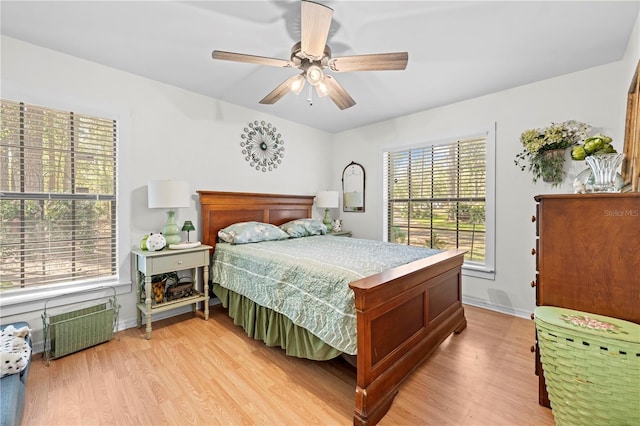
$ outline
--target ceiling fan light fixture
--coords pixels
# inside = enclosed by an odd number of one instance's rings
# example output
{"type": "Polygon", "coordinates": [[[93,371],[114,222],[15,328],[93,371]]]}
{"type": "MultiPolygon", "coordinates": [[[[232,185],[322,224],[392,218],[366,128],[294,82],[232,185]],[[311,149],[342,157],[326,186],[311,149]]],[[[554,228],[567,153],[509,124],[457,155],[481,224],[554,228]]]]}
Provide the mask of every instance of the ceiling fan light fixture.
{"type": "Polygon", "coordinates": [[[327,96],[342,110],[353,107],[356,103],[342,86],[333,78],[332,72],[372,71],[389,70],[405,70],[408,62],[408,52],[398,52],[344,56],[332,59],[332,51],[326,43],[332,25],[333,9],[318,2],[320,0],[301,0],[300,41],[294,44],[290,51],[289,60],[215,50],[211,53],[214,60],[224,60],[277,67],[298,69],[302,74],[289,77],[264,97],[259,103],[269,105],[274,104],[290,92],[299,95],[308,81],[309,85],[309,95],[307,99],[312,106],[313,86],[319,97],[327,96]],[[330,72],[323,72],[326,67],[330,72]]]}
{"type": "Polygon", "coordinates": [[[310,85],[316,86],[321,83],[324,79],[324,73],[321,67],[317,65],[312,65],[307,68],[306,73],[306,78],[310,85]]]}
{"type": "Polygon", "coordinates": [[[288,84],[290,91],[296,94],[297,96],[301,92],[305,84],[305,78],[303,74],[299,74],[291,78],[288,84]]]}

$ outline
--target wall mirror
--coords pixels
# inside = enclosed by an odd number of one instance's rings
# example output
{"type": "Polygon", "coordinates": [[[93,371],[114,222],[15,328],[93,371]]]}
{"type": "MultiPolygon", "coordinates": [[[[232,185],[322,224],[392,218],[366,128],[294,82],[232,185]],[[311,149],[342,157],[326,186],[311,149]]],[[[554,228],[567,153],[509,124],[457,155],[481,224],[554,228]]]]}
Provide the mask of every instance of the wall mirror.
{"type": "Polygon", "coordinates": [[[639,61],[629,89],[627,106],[626,124],[624,146],[624,159],[622,169],[622,174],[625,186],[623,191],[639,191],[640,169],[640,84],[639,72],[640,66],[640,61],[639,61]]]}
{"type": "Polygon", "coordinates": [[[345,167],[343,171],[342,178],[343,204],[343,212],[365,212],[365,168],[360,164],[353,161],[345,167]]]}

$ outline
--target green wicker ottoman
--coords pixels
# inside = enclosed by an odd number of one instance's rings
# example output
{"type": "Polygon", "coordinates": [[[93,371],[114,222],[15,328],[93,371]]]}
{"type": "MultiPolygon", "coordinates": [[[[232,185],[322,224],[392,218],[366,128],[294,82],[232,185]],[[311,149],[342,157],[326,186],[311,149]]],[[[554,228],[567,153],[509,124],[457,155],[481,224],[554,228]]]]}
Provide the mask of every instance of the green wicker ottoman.
{"type": "Polygon", "coordinates": [[[541,305],[534,311],[541,360],[552,410],[557,425],[640,425],[640,325],[609,317],[578,311],[541,305]]]}

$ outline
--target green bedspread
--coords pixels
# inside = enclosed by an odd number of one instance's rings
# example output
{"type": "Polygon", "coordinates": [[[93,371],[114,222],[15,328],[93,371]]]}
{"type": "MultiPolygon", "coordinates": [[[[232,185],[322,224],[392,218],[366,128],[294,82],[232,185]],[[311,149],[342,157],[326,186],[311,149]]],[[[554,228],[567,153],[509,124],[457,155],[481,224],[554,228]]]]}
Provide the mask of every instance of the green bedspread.
{"type": "Polygon", "coordinates": [[[357,350],[356,317],[353,292],[349,287],[350,282],[441,252],[436,250],[370,240],[330,236],[326,235],[238,245],[217,242],[212,262],[211,277],[213,282],[250,299],[261,305],[284,315],[295,324],[304,328],[331,346],[348,354],[355,355],[357,350]]]}

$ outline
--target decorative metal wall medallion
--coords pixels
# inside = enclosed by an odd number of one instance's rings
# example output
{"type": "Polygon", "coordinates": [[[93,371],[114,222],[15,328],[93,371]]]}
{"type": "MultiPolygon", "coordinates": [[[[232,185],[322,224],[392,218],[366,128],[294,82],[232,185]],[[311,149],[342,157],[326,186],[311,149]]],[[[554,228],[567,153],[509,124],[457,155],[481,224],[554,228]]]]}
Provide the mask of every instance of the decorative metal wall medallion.
{"type": "Polygon", "coordinates": [[[242,152],[251,167],[264,172],[276,169],[281,162],[284,155],[284,142],[280,133],[278,133],[276,127],[264,121],[258,122],[257,120],[249,123],[244,129],[244,133],[241,135],[242,141],[240,144],[242,148],[242,152]]]}

